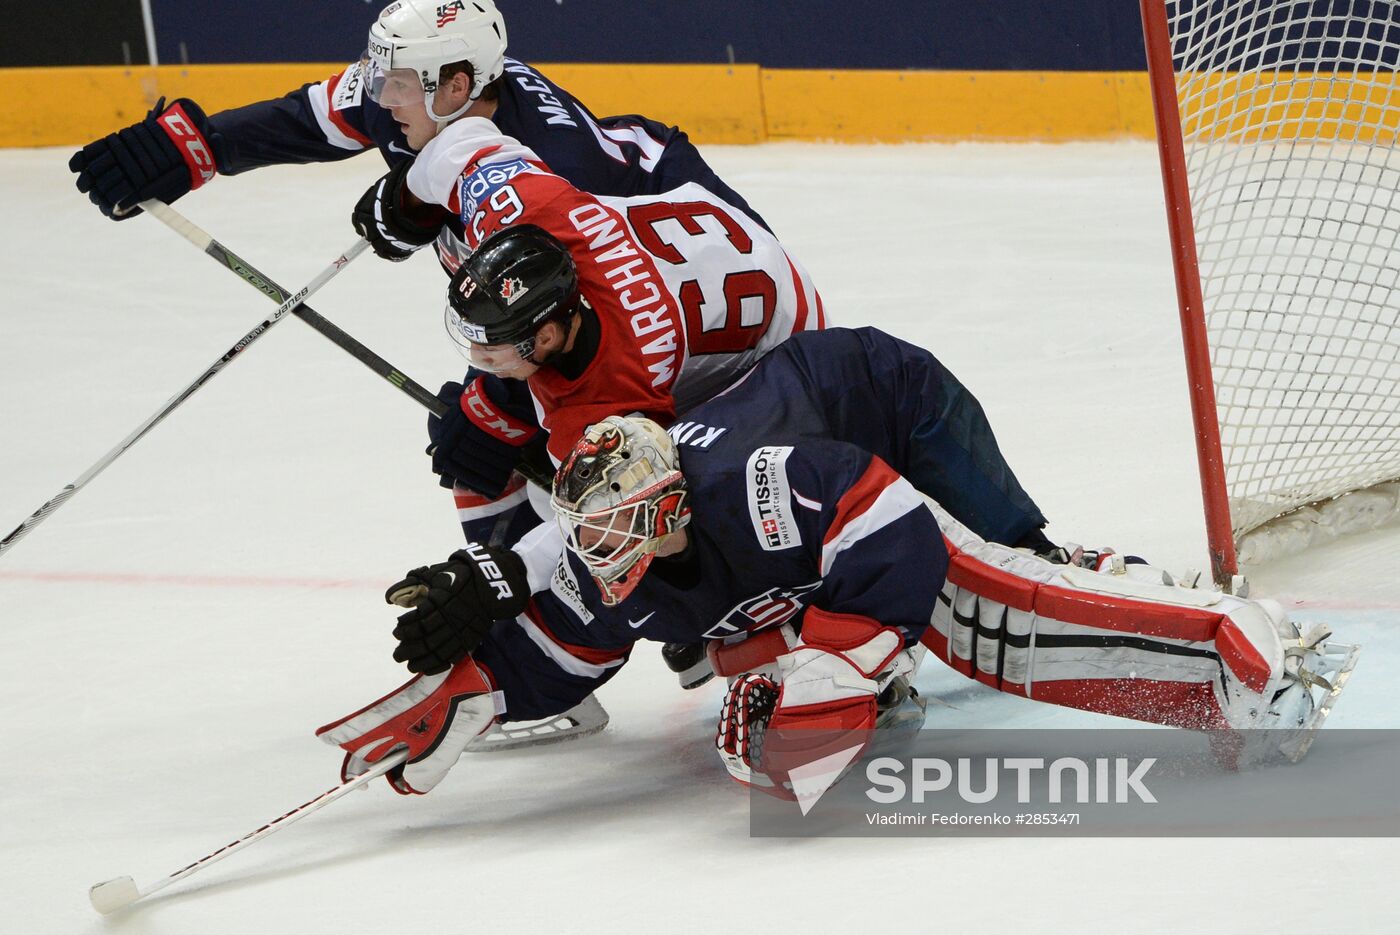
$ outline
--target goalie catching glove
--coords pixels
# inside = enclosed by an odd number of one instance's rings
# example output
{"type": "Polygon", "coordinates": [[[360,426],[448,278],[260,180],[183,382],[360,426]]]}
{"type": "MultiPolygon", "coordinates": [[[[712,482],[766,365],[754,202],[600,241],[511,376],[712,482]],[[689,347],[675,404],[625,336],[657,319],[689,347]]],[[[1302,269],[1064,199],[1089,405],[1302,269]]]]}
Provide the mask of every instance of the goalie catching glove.
{"type": "Polygon", "coordinates": [[[407,190],[406,177],[413,164],[413,160],[403,160],[367,189],[352,211],[352,224],[355,230],[368,241],[373,251],[382,258],[397,262],[404,260],[436,239],[448,216],[446,209],[419,201],[407,190]]]}
{"type": "Polygon", "coordinates": [[[492,688],[486,671],[468,659],[444,673],[431,676],[418,676],[385,697],[347,717],[318,729],[316,736],[347,751],[342,767],[342,782],[368,771],[374,764],[399,750],[408,750],[408,760],[385,775],[391,785],[400,795],[426,794],[442,780],[472,740],[492,726],[497,712],[492,688]]]}
{"type": "Polygon", "coordinates": [[[211,128],[203,110],[191,100],[180,98],[167,107],[162,97],[142,121],[88,144],[70,158],[69,169],[78,175],[75,184],[108,217],[119,221],[140,214],[139,202],[152,199],[169,204],[213,178],[218,170],[210,142],[211,128]]]}
{"type": "Polygon", "coordinates": [[[866,741],[865,732],[876,728],[878,687],[876,676],[888,669],[904,646],[900,632],[867,617],[809,608],[805,613],[801,640],[790,652],[777,657],[777,680],[759,672],[743,675],[733,683],[723,703],[716,740],[717,751],[733,779],[783,798],[793,798],[790,771],[866,741]]]}
{"type": "Polygon", "coordinates": [[[472,542],[439,564],[414,569],[386,591],[385,602],[414,609],[400,616],[393,635],[399,642],[393,659],[406,663],[411,672],[436,676],[475,650],[497,619],[512,619],[524,610],[530,595],[524,561],[510,549],[496,548],[472,542]]]}

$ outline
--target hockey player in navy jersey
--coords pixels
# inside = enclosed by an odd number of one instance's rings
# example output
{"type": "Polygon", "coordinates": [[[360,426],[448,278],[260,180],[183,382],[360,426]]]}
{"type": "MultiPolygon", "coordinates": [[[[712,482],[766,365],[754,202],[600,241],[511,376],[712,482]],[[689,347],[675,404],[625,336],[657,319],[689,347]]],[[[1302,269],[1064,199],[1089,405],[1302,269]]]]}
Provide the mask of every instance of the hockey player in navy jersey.
{"type": "Polygon", "coordinates": [[[757,219],[758,215],[710,169],[683,131],[640,116],[597,118],[579,101],[530,66],[508,57],[506,25],[492,0],[402,0],[386,7],[371,27],[365,56],[328,79],[307,85],[282,97],[206,116],[195,102],[185,99],[156,107],[143,121],[88,144],[70,159],[79,187],[106,216],[119,220],[140,213],[136,203],[151,198],[170,203],[221,174],[232,175],[269,165],[336,161],[376,149],[390,167],[405,166],[442,127],[464,115],[490,118],[505,133],[526,143],[556,172],[586,191],[614,195],[653,194],[694,181],[757,219]]]}
{"type": "Polygon", "coordinates": [[[396,749],[408,749],[408,762],[388,775],[400,793],[426,793],[443,777],[468,742],[498,719],[532,719],[563,711],[605,682],[625,663],[636,640],[703,641],[716,673],[730,679],[717,730],[716,747],[731,776],[772,793],[791,796],[788,771],[825,745],[760,749],[764,734],[821,738],[878,727],[883,709],[911,705],[905,684],[922,646],[954,668],[1003,692],[1183,728],[1318,727],[1333,678],[1355,662],[1354,650],[1325,644],[1325,630],[1302,635],[1277,606],[1182,586],[1145,565],[1062,563],[985,540],[955,516],[1013,539],[1040,519],[1006,465],[974,397],[928,353],[871,329],[800,334],[769,355],[736,387],[691,411],[667,433],[648,419],[611,417],[589,428],[555,477],[553,499],[559,528],[543,527],[510,551],[474,545],[438,565],[417,569],[389,589],[388,600],[415,608],[398,619],[396,657],[420,674],[396,692],[317,733],[345,749],[344,774],[353,776],[396,749]],[[938,490],[946,505],[921,496],[922,491],[938,490]]]}
{"type": "MultiPolygon", "coordinates": [[[[598,119],[581,103],[527,65],[506,57],[506,26],[491,0],[470,3],[435,0],[404,0],[386,7],[371,27],[364,57],[340,73],[279,98],[208,116],[188,99],[152,111],[146,120],[89,144],[71,158],[78,185],[109,218],[132,217],[137,203],[150,197],[169,203],[221,174],[234,174],[270,164],[332,161],[377,149],[392,170],[368,190],[354,209],[354,223],[381,256],[400,260],[435,240],[439,259],[450,274],[476,246],[460,212],[414,199],[404,183],[416,153],[457,123],[491,124],[494,137],[511,140],[515,157],[525,157],[580,191],[605,196],[651,195],[694,183],[771,240],[758,214],[711,170],[683,132],[636,115],[598,119]]],[[[514,429],[504,443],[490,426],[514,417],[533,424],[534,413],[522,389],[473,371],[460,383],[446,383],[439,394],[453,405],[444,418],[429,420],[435,470],[449,488],[460,481],[455,497],[467,536],[513,540],[535,520],[517,508],[524,496],[521,477],[512,476],[514,429]]],[[[786,269],[778,288],[786,290],[786,269]]]]}

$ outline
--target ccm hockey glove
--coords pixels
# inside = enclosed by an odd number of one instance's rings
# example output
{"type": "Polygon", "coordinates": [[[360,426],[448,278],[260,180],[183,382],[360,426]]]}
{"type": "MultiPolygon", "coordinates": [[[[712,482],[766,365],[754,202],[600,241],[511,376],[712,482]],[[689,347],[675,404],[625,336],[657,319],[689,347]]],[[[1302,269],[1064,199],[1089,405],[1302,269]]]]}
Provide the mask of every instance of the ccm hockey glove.
{"type": "Polygon", "coordinates": [[[348,780],[367,771],[375,763],[399,749],[408,749],[409,761],[385,774],[391,786],[401,794],[425,794],[437,785],[457,761],[471,740],[491,727],[496,715],[493,691],[487,672],[470,659],[448,671],[434,676],[418,676],[366,708],[317,730],[316,736],[347,751],[342,767],[342,780],[348,780]]]}
{"type": "Polygon", "coordinates": [[[166,108],[163,97],[141,122],[86,145],[71,157],[68,168],[78,175],[75,185],[110,219],[123,220],[141,213],[137,203],[151,198],[169,204],[213,178],[218,170],[209,140],[212,131],[203,110],[191,100],[181,98],[166,108]]]}
{"type": "Polygon", "coordinates": [[[355,230],[369,242],[374,252],[382,258],[396,262],[404,260],[421,248],[434,241],[448,217],[447,209],[418,201],[407,190],[406,177],[413,164],[413,160],[403,160],[367,189],[357,203],[352,213],[352,224],[355,230]]]}
{"type": "Polygon", "coordinates": [[[512,619],[524,610],[530,595],[524,560],[509,548],[496,548],[472,542],[440,564],[415,569],[386,591],[386,603],[415,608],[400,616],[393,634],[399,643],[393,659],[406,663],[411,672],[429,675],[441,673],[473,652],[480,644],[496,619],[512,619]]]}
{"type": "Polygon", "coordinates": [[[794,798],[789,772],[822,758],[865,743],[876,722],[879,689],[875,677],[889,667],[904,646],[900,632],[867,617],[809,608],[805,613],[800,643],[790,652],[777,658],[778,679],[761,674],[747,674],[734,681],[723,703],[716,742],[718,752],[733,779],[783,798],[794,798]]]}
{"type": "Polygon", "coordinates": [[[464,386],[454,382],[445,383],[437,395],[448,404],[448,412],[441,418],[429,416],[428,428],[431,443],[427,450],[432,459],[432,468],[440,477],[442,486],[451,488],[455,482],[491,499],[498,499],[506,490],[513,472],[529,452],[531,445],[543,445],[546,437],[535,421],[533,406],[528,389],[522,381],[508,381],[481,373],[464,386]]]}

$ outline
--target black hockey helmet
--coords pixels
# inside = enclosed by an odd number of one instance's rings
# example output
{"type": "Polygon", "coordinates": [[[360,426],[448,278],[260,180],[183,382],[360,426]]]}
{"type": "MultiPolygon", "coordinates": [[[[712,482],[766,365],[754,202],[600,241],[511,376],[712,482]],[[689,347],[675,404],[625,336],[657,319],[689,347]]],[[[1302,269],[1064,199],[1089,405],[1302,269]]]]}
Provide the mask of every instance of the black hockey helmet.
{"type": "Polygon", "coordinates": [[[517,345],[532,340],[539,327],[549,320],[564,321],[577,311],[579,300],[577,270],[571,255],[560,241],[540,227],[527,224],[503,229],[486,238],[452,276],[448,292],[448,330],[459,345],[517,345]]]}

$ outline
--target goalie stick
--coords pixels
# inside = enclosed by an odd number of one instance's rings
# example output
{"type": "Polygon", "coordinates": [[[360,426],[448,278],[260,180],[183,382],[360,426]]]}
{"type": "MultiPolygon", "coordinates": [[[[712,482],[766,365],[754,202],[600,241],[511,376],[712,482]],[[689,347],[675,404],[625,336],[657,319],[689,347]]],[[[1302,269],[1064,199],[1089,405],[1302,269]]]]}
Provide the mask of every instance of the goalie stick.
{"type": "MultiPolygon", "coordinates": [[[[468,748],[470,752],[497,751],[571,740],[599,732],[608,724],[609,717],[597,699],[590,695],[580,704],[558,716],[537,721],[494,725],[488,732],[476,738],[468,748]]],[[[152,200],[140,203],[142,208],[263,294],[276,301],[285,301],[288,295],[283,288],[180,213],[162,202],[152,200]]],[[[447,412],[446,404],[373,351],[311,308],[303,303],[292,312],[336,345],[346,351],[439,418],[447,412]]],[[[527,480],[549,492],[552,482],[550,465],[524,461],[516,468],[527,480]]]]}
{"type": "Polygon", "coordinates": [[[73,482],[64,488],[0,541],[0,556],[6,552],[67,501],[216,375],[245,349],[332,278],[370,245],[361,238],[300,290],[286,297],[272,314],[246,334],[197,378],[168,401],[161,409],[146,420],[73,482]]]}
{"type": "MultiPolygon", "coordinates": [[[[369,771],[336,786],[146,887],[139,887],[132,876],[122,875],[89,887],[89,899],[94,909],[105,915],[118,911],[175,883],[274,833],[387,773],[407,760],[408,750],[402,750],[375,764],[369,771]]],[[[493,731],[476,738],[468,751],[511,749],[522,745],[555,742],[596,732],[605,726],[608,719],[605,711],[592,695],[563,715],[542,721],[510,725],[509,729],[499,734],[493,731]]]]}
{"type": "Polygon", "coordinates": [[[138,887],[131,876],[121,876],[93,885],[89,890],[89,899],[95,910],[105,915],[130,905],[274,833],[392,770],[407,759],[409,751],[405,750],[391,755],[373,766],[370,770],[321,794],[241,837],[144,888],[138,887]]]}

